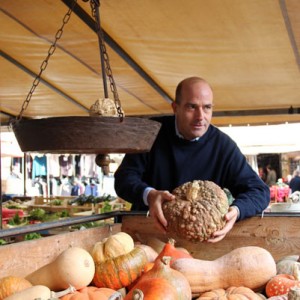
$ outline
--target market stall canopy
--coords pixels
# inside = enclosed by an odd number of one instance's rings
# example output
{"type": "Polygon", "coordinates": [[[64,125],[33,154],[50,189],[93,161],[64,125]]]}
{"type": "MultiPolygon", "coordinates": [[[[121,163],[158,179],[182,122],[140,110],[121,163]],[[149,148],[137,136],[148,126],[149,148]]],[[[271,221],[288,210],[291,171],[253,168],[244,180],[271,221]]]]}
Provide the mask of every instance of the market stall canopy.
{"type": "Polygon", "coordinates": [[[297,134],[300,132],[300,123],[295,123],[293,124],[280,124],[264,126],[245,126],[225,127],[221,127],[221,130],[228,134],[232,139],[236,141],[243,154],[248,155],[255,155],[265,153],[290,153],[292,158],[294,152],[298,159],[300,159],[300,140],[297,134]]]}
{"type": "MultiPolygon", "coordinates": [[[[101,22],[120,99],[126,116],[147,116],[171,114],[170,102],[174,100],[174,92],[178,82],[187,76],[200,75],[211,83],[215,93],[214,124],[219,125],[237,124],[235,125],[295,122],[300,122],[300,0],[294,0],[144,0],[101,0],[101,22]]],[[[66,26],[39,84],[24,114],[25,118],[36,118],[70,116],[87,116],[89,108],[98,99],[103,97],[103,87],[100,79],[101,73],[98,42],[89,2],[78,0],[74,12],[66,26]]],[[[5,123],[10,117],[18,116],[24,101],[43,62],[66,13],[72,4],[71,0],[54,1],[42,0],[1,0],[0,7],[1,44],[0,77],[1,92],[0,96],[1,124],[5,123]]]]}

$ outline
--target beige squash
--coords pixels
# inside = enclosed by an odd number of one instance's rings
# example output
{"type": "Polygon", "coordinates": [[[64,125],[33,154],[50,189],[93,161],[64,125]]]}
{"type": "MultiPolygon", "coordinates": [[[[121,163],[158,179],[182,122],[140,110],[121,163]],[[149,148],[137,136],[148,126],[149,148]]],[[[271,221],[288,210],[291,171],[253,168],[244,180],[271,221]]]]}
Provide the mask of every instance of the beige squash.
{"type": "Polygon", "coordinates": [[[235,249],[219,258],[213,261],[209,261],[191,258],[182,258],[178,259],[172,264],[172,268],[176,269],[185,275],[189,282],[194,295],[205,292],[217,289],[226,289],[233,286],[243,286],[251,289],[257,291],[264,287],[271,277],[276,276],[276,264],[271,254],[264,248],[253,246],[248,246],[235,249]]]}
{"type": "Polygon", "coordinates": [[[92,257],[89,252],[82,248],[78,247],[72,247],[65,250],[52,262],[38,269],[26,277],[33,285],[42,285],[46,286],[53,291],[60,291],[68,288],[71,284],[76,290],[84,287],[90,284],[94,276],[95,272],[95,265],[92,257]]]}
{"type": "Polygon", "coordinates": [[[96,243],[93,248],[91,252],[91,254],[96,264],[104,261],[108,259],[114,258],[128,253],[134,249],[134,242],[131,236],[128,234],[124,232],[119,232],[117,233],[112,235],[107,238],[105,238],[101,241],[96,243]]]}

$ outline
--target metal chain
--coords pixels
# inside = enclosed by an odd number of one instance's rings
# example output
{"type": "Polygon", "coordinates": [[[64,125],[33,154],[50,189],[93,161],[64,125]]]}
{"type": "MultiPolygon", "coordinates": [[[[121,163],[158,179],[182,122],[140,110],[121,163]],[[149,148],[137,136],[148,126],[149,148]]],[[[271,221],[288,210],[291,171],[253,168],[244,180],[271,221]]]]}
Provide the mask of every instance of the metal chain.
{"type": "Polygon", "coordinates": [[[65,15],[63,19],[63,23],[56,33],[54,42],[53,42],[48,51],[48,55],[47,56],[42,63],[40,67],[40,71],[39,73],[34,80],[31,88],[23,104],[20,112],[19,115],[16,119],[17,120],[21,120],[22,117],[24,112],[27,108],[34,92],[36,88],[40,82],[42,73],[46,70],[50,57],[52,56],[56,49],[56,45],[58,41],[61,37],[63,33],[64,26],[68,23],[76,3],[77,3],[77,0],[73,0],[73,2],[72,6],[65,15]]]}
{"type": "MultiPolygon", "coordinates": [[[[115,104],[118,114],[119,117],[122,122],[124,115],[119,98],[115,82],[113,76],[112,69],[111,69],[108,55],[103,35],[99,18],[98,19],[96,10],[100,5],[100,1],[98,0],[91,0],[90,5],[91,3],[92,15],[95,20],[96,25],[96,29],[99,39],[100,43],[99,47],[104,60],[105,66],[106,76],[107,76],[110,82],[110,87],[111,91],[113,94],[115,104]]],[[[102,76],[105,76],[105,74],[102,74],[102,76]]]]}

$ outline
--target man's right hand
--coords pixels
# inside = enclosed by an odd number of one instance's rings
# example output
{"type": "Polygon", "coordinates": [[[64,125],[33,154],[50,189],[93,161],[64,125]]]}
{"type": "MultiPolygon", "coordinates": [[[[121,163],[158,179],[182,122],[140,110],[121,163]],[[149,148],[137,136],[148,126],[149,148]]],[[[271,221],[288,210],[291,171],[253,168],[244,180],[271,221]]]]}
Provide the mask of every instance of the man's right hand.
{"type": "Polygon", "coordinates": [[[163,191],[152,189],[149,193],[147,199],[149,207],[149,211],[150,217],[151,217],[155,220],[156,224],[159,228],[161,231],[166,232],[167,222],[167,221],[164,216],[162,209],[162,203],[166,201],[171,201],[175,199],[175,196],[168,191],[163,191]]]}

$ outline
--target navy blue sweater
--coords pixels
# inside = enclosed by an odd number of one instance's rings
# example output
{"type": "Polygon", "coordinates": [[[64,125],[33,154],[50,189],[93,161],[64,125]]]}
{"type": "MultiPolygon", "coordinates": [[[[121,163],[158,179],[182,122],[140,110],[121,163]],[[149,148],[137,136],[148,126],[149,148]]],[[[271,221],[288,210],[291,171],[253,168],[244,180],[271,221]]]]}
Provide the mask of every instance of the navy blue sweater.
{"type": "Polygon", "coordinates": [[[158,190],[167,190],[171,191],[182,184],[194,180],[209,180],[214,182],[223,188],[228,188],[235,199],[234,203],[240,210],[240,220],[260,213],[268,206],[270,199],[270,190],[253,170],[246,160],[234,141],[224,133],[212,125],[210,125],[206,133],[197,141],[192,142],[180,138],[176,135],[175,128],[175,116],[154,118],[154,120],[161,122],[162,126],[154,143],[150,152],[138,154],[126,154],[121,164],[115,174],[115,189],[118,196],[133,204],[131,209],[144,211],[148,210],[142,199],[145,187],[152,187],[158,190]]]}

